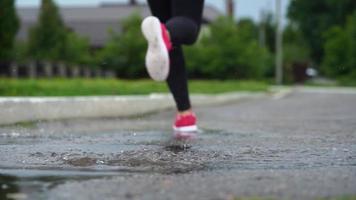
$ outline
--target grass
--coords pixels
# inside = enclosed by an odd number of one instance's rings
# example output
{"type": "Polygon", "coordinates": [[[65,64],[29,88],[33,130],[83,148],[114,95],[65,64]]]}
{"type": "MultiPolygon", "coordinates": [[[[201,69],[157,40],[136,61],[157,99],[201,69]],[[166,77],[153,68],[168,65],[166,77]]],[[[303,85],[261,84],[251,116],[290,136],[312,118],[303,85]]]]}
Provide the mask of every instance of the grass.
{"type": "MultiPolygon", "coordinates": [[[[165,83],[157,82],[150,80],[128,80],[106,79],[16,79],[0,78],[0,96],[76,96],[107,95],[132,95],[156,93],[165,93],[169,91],[165,83]]],[[[231,80],[227,81],[209,80],[193,80],[189,82],[189,88],[191,93],[201,93],[212,94],[237,91],[266,91],[268,88],[268,84],[264,82],[252,81],[241,81],[231,80]]]]}
{"type": "Polygon", "coordinates": [[[349,77],[345,77],[343,78],[339,78],[338,80],[338,84],[343,86],[354,87],[356,86],[356,80],[353,78],[349,77]]]}
{"type": "Polygon", "coordinates": [[[313,79],[306,81],[305,85],[309,86],[313,86],[330,87],[356,87],[356,79],[350,76],[347,76],[343,77],[339,77],[335,79],[325,79],[320,82],[320,79],[318,82],[318,79],[314,80],[313,79]]]}

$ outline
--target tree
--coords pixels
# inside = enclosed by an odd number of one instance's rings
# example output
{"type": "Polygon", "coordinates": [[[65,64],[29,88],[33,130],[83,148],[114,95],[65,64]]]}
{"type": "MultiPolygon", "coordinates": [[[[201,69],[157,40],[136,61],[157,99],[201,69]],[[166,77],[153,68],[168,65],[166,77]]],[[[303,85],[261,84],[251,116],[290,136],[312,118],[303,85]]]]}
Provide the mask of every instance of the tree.
{"type": "Polygon", "coordinates": [[[138,78],[147,76],[146,71],[144,67],[144,60],[145,52],[147,45],[145,40],[141,32],[140,25],[142,20],[140,16],[136,13],[135,13],[122,21],[121,26],[122,32],[120,33],[110,32],[111,36],[110,41],[106,44],[105,48],[100,51],[97,56],[98,60],[98,64],[105,68],[115,70],[117,75],[117,76],[127,78],[138,78]]]}
{"type": "Polygon", "coordinates": [[[58,60],[62,59],[65,54],[66,40],[66,35],[68,31],[63,22],[60,15],[58,8],[52,0],[42,0],[39,18],[38,17],[38,22],[35,26],[30,29],[29,42],[29,53],[32,58],[37,59],[58,60]]]}
{"type": "Polygon", "coordinates": [[[350,16],[347,23],[345,27],[340,26],[336,26],[330,29],[325,35],[325,56],[323,60],[323,69],[326,74],[331,77],[335,78],[345,76],[352,76],[356,79],[356,16],[356,11],[352,16],[350,16]]]}
{"type": "Polygon", "coordinates": [[[311,55],[313,59],[316,63],[320,64],[323,58],[324,53],[323,50],[324,39],[322,36],[328,29],[336,25],[344,25],[346,22],[347,16],[354,12],[356,8],[356,1],[354,0],[292,0],[288,10],[288,16],[291,21],[296,24],[301,30],[305,38],[309,44],[311,49],[311,55]]]}
{"type": "Polygon", "coordinates": [[[252,39],[257,39],[258,37],[258,29],[256,25],[252,19],[248,18],[243,18],[239,20],[237,26],[241,29],[245,30],[245,33],[249,34],[245,36],[242,37],[252,39]]]}
{"type": "Polygon", "coordinates": [[[16,52],[13,54],[13,58],[17,63],[21,63],[21,64],[25,63],[28,57],[27,53],[28,47],[26,41],[16,41],[14,45],[13,51],[16,52]]]}
{"type": "Polygon", "coordinates": [[[137,5],[137,0],[129,0],[129,5],[137,5]]]}
{"type": "Polygon", "coordinates": [[[78,36],[75,32],[68,32],[66,35],[66,40],[65,51],[62,57],[67,62],[73,64],[91,64],[93,60],[90,54],[90,48],[89,39],[87,38],[82,37],[78,36]]]}
{"type": "Polygon", "coordinates": [[[283,34],[283,57],[284,77],[284,81],[286,82],[299,81],[304,81],[305,75],[305,68],[309,65],[310,59],[310,50],[308,45],[299,29],[291,24],[288,24],[285,28],[283,34]],[[301,74],[298,73],[301,72],[301,74]]]}
{"type": "Polygon", "coordinates": [[[267,13],[263,23],[265,24],[263,24],[265,31],[265,38],[266,46],[271,53],[275,53],[276,33],[276,25],[273,14],[271,13],[267,13]]]}
{"type": "Polygon", "coordinates": [[[12,51],[14,44],[15,37],[19,27],[19,21],[17,15],[16,16],[15,1],[13,0],[1,0],[0,3],[0,61],[9,61],[12,57],[12,51]]]}
{"type": "Polygon", "coordinates": [[[234,13],[235,9],[235,4],[234,0],[226,0],[225,2],[226,6],[226,10],[227,16],[232,17],[234,17],[235,11],[234,13]]]}

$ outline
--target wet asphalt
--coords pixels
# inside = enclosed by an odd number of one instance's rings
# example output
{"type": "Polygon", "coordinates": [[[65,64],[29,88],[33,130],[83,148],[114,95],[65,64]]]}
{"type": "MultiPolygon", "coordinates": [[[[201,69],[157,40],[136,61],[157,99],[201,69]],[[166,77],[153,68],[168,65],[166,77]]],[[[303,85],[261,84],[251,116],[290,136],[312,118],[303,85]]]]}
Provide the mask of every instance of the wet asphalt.
{"type": "Polygon", "coordinates": [[[170,110],[150,115],[127,118],[78,119],[55,121],[47,121],[0,127],[0,199],[212,199],[210,200],[248,198],[267,199],[311,199],[347,197],[355,198],[356,194],[356,92],[338,92],[338,90],[325,90],[297,88],[285,97],[267,96],[259,99],[247,100],[216,106],[195,108],[201,129],[196,140],[190,141],[177,141],[172,138],[171,124],[173,119],[174,111],[170,110]]]}

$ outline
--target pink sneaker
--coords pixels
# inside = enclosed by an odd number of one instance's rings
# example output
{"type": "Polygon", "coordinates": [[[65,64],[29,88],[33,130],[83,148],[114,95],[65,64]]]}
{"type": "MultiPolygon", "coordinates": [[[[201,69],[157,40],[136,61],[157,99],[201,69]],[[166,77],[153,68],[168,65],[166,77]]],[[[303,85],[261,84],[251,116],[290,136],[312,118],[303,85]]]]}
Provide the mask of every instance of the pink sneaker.
{"type": "Polygon", "coordinates": [[[198,129],[196,124],[197,118],[196,120],[196,115],[193,113],[185,115],[183,115],[177,114],[176,117],[175,122],[173,126],[174,131],[179,132],[196,132],[198,129]]]}
{"type": "Polygon", "coordinates": [[[169,63],[170,65],[169,56],[169,51],[173,48],[167,32],[165,25],[160,23],[159,19],[153,16],[149,16],[142,21],[141,28],[144,36],[148,42],[148,48],[145,59],[147,71],[151,78],[157,81],[163,81],[167,79],[169,72],[169,63]]]}

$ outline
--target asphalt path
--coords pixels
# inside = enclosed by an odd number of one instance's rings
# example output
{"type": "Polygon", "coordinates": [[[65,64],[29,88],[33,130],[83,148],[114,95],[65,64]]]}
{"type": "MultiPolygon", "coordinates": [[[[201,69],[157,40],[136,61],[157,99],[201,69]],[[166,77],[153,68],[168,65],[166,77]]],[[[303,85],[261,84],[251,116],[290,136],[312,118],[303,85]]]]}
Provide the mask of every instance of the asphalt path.
{"type": "Polygon", "coordinates": [[[271,199],[315,199],[347,196],[356,197],[356,92],[352,90],[295,88],[293,92],[285,96],[272,96],[216,106],[203,106],[195,108],[201,129],[196,140],[185,142],[172,140],[171,126],[175,111],[170,110],[150,115],[128,118],[80,119],[40,122],[18,126],[4,126],[0,128],[0,199],[10,198],[33,199],[213,199],[264,198],[271,199]]]}

